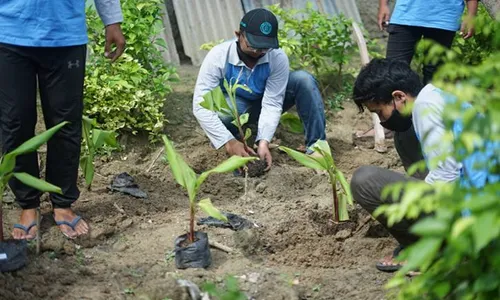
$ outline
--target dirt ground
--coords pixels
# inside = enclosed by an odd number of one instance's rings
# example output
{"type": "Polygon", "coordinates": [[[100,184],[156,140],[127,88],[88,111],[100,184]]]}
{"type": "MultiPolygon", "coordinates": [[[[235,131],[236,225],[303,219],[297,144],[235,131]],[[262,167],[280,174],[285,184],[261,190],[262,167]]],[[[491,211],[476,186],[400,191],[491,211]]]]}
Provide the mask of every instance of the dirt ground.
{"type": "MultiPolygon", "coordinates": [[[[224,211],[239,214],[256,222],[260,227],[240,232],[203,226],[196,228],[209,234],[209,239],[233,248],[234,252],[229,254],[212,248],[213,264],[207,269],[176,270],[171,254],[176,236],[186,233],[188,226],[188,201],[186,195],[175,183],[166,164],[159,160],[151,170],[146,172],[161,145],[151,146],[139,138],[129,138],[124,144],[125,150],[108,159],[99,161],[95,183],[91,192],[82,190],[81,198],[75,205],[76,210],[90,222],[92,229],[90,237],[72,242],[65,240],[53,223],[48,202],[43,202],[42,239],[42,255],[31,253],[29,265],[21,271],[0,275],[0,299],[141,299],[167,299],[189,299],[175,283],[175,279],[187,279],[200,285],[207,281],[219,283],[227,273],[239,277],[241,289],[254,299],[385,299],[383,285],[391,276],[377,271],[374,266],[377,260],[391,252],[395,243],[380,226],[358,207],[350,209],[351,222],[336,226],[331,223],[332,211],[331,189],[326,176],[300,166],[282,153],[273,149],[274,167],[262,178],[250,178],[248,195],[244,197],[244,179],[228,174],[211,176],[202,189],[202,196],[209,196],[217,207],[224,211]],[[109,192],[107,187],[114,176],[122,172],[127,172],[135,177],[139,185],[150,197],[146,200],[109,192]]],[[[225,152],[211,149],[207,140],[191,113],[191,97],[197,69],[193,67],[183,67],[179,69],[182,81],[174,85],[174,93],[169,96],[165,110],[169,123],[165,130],[188,163],[198,172],[214,166],[225,158],[225,152]]],[[[352,139],[353,128],[368,128],[370,119],[367,115],[359,115],[354,105],[348,102],[344,110],[328,116],[327,136],[338,165],[349,178],[358,166],[368,164],[401,169],[393,147],[385,155],[368,148],[354,145],[352,139]]],[[[279,128],[277,136],[285,146],[296,147],[302,143],[302,136],[288,133],[279,128]]],[[[4,205],[6,233],[10,231],[20,212],[16,205],[4,205]]]]}

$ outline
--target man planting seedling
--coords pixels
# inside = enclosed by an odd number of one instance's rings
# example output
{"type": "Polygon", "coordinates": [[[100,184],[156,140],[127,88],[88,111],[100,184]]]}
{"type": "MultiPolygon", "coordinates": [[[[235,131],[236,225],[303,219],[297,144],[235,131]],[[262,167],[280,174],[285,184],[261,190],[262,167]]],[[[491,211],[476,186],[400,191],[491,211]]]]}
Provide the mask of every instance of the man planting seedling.
{"type": "MultiPolygon", "coordinates": [[[[85,1],[78,0],[58,1],[36,1],[10,0],[0,2],[0,114],[1,143],[4,153],[8,153],[29,139],[33,137],[37,118],[37,96],[39,92],[46,127],[51,127],[63,121],[71,122],[54,135],[47,145],[46,177],[48,181],[60,187],[63,194],[50,194],[56,224],[64,235],[71,239],[89,233],[89,226],[85,220],[75,214],[71,207],[80,195],[77,182],[82,132],[83,93],[86,59],[86,44],[88,40],[86,26],[85,1]]],[[[123,19],[119,0],[94,0],[96,7],[105,26],[105,56],[113,62],[124,52],[125,42],[120,25],[123,19]]],[[[33,225],[40,202],[40,192],[24,184],[17,178],[12,178],[9,183],[18,203],[23,208],[18,225],[12,232],[14,239],[28,239],[34,237],[39,228],[33,225]]],[[[17,157],[15,171],[24,172],[38,177],[39,169],[36,153],[31,153],[17,157]]]]}
{"type": "Polygon", "coordinates": [[[210,216],[220,220],[227,221],[227,218],[216,208],[212,204],[210,199],[204,199],[197,202],[197,194],[203,182],[207,179],[210,174],[230,172],[243,166],[247,163],[258,158],[252,157],[245,157],[233,156],[216,167],[203,173],[198,176],[194,172],[175,150],[170,140],[164,135],[165,155],[166,159],[169,163],[171,171],[177,183],[183,187],[188,193],[190,204],[190,220],[189,233],[178,237],[175,243],[176,263],[177,267],[182,269],[191,267],[194,268],[207,268],[211,263],[211,258],[210,251],[208,247],[208,237],[206,233],[200,232],[195,232],[194,225],[196,210],[197,206],[210,216]]]}
{"type": "Polygon", "coordinates": [[[235,31],[236,38],[218,45],[210,50],[203,62],[198,75],[193,98],[193,112],[214,147],[218,149],[224,146],[228,154],[242,156],[257,155],[267,162],[267,169],[271,168],[272,160],[269,146],[280,120],[281,113],[296,105],[298,113],[304,125],[307,154],[313,153],[312,146],[317,140],[325,140],[325,120],[323,102],[315,80],[311,75],[303,71],[290,72],[287,55],[279,48],[278,35],[278,21],[272,13],[264,9],[255,9],[247,13],[241,20],[239,30],[235,31]],[[229,92],[224,85],[225,80],[232,86],[239,84],[247,87],[236,90],[235,105],[240,116],[248,112],[248,123],[258,125],[256,137],[257,153],[240,141],[246,135],[233,124],[234,116],[220,115],[200,105],[204,101],[203,96],[216,88],[220,87],[230,106],[229,92]]]}
{"type": "MultiPolygon", "coordinates": [[[[428,192],[432,192],[432,185],[441,182],[452,182],[458,180],[476,188],[480,188],[488,181],[492,183],[500,181],[500,176],[490,171],[494,165],[498,163],[498,153],[500,153],[500,142],[487,143],[487,152],[478,152],[458,162],[451,156],[452,150],[451,144],[447,144],[445,137],[446,130],[442,114],[444,107],[448,101],[455,101],[453,96],[448,94],[431,84],[423,86],[417,73],[413,71],[407,63],[403,61],[386,59],[374,59],[360,71],[354,86],[353,99],[362,112],[365,107],[371,112],[378,113],[383,127],[399,132],[404,132],[413,126],[422,148],[425,160],[425,164],[429,171],[425,179],[430,188],[428,192]],[[411,115],[404,114],[411,107],[411,115]]],[[[404,200],[412,194],[394,193],[388,197],[383,196],[382,190],[387,186],[396,183],[402,183],[418,179],[387,169],[373,166],[364,166],[356,170],[351,181],[351,190],[355,201],[372,214],[382,205],[404,200]]],[[[385,216],[376,214],[377,220],[384,225],[401,246],[396,249],[393,254],[376,265],[379,270],[390,272],[398,270],[401,266],[395,259],[402,247],[406,247],[414,243],[418,238],[408,230],[415,221],[406,219],[389,227],[389,221],[385,216]]],[[[453,134],[455,138],[460,135],[461,127],[460,119],[453,124],[453,134]]]]}

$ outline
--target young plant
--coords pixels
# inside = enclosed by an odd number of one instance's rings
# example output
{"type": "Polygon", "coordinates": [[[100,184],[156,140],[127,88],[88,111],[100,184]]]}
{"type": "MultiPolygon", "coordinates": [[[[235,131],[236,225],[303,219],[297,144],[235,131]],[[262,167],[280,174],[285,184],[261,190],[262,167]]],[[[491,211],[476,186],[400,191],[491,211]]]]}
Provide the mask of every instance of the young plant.
{"type": "Polygon", "coordinates": [[[26,185],[27,185],[43,192],[49,192],[63,194],[60,188],[35,177],[29,174],[21,172],[14,172],[17,156],[33,152],[37,150],[41,145],[45,143],[62,127],[69,122],[63,122],[30,139],[12,151],[0,157],[0,242],[3,242],[3,220],[2,201],[5,188],[12,177],[14,177],[26,185]]]}
{"type": "Polygon", "coordinates": [[[314,169],[327,171],[329,176],[330,182],[332,184],[334,208],[333,213],[335,222],[344,221],[349,219],[347,208],[347,204],[353,204],[350,188],[343,174],[336,166],[333,159],[330,148],[327,142],[319,139],[312,147],[312,149],[321,156],[317,156],[304,154],[286,147],[280,146],[279,149],[285,152],[294,159],[305,166],[314,169]],[[337,184],[340,184],[341,190],[340,195],[337,191],[337,184]]]}
{"type": "Polygon", "coordinates": [[[210,174],[230,172],[243,166],[248,162],[258,158],[252,157],[245,157],[233,156],[214,168],[204,172],[198,176],[194,172],[175,150],[170,140],[166,136],[162,136],[165,147],[165,157],[169,164],[173,175],[178,184],[187,190],[190,203],[190,223],[189,240],[192,244],[194,241],[194,223],[196,211],[196,205],[208,215],[220,220],[227,221],[227,218],[216,208],[212,204],[210,199],[208,198],[201,200],[196,203],[197,194],[203,182],[207,179],[210,174]]]}
{"type": "Polygon", "coordinates": [[[249,114],[245,113],[240,116],[237,110],[236,95],[237,89],[242,89],[250,93],[252,91],[247,87],[237,83],[231,84],[224,78],[224,87],[228,95],[231,105],[228,104],[220,86],[218,86],[214,89],[210,91],[203,96],[204,100],[199,105],[207,109],[218,113],[224,116],[229,116],[233,118],[232,124],[234,124],[238,129],[240,140],[247,148],[248,146],[246,141],[253,134],[248,127],[244,133],[243,126],[248,122],[249,114]]]}
{"type": "Polygon", "coordinates": [[[90,191],[95,172],[94,167],[94,158],[97,150],[101,149],[103,146],[107,145],[113,147],[117,147],[118,145],[116,138],[116,133],[112,131],[101,130],[96,128],[97,124],[96,120],[84,116],[82,121],[83,125],[82,129],[85,145],[82,150],[82,154],[80,160],[80,166],[84,174],[87,188],[90,191]]]}

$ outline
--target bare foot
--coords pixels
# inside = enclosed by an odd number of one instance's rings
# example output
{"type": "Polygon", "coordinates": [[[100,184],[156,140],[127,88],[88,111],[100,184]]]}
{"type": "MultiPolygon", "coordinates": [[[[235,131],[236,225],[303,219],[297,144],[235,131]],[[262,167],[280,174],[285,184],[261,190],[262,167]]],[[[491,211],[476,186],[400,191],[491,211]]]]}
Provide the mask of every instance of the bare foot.
{"type": "Polygon", "coordinates": [[[73,239],[82,235],[88,234],[89,230],[89,226],[87,222],[86,222],[80,217],[75,214],[71,208],[54,208],[54,219],[58,225],[62,233],[67,237],[73,239]]]}
{"type": "Polygon", "coordinates": [[[30,240],[34,239],[36,236],[38,228],[36,225],[36,209],[24,209],[20,215],[20,219],[18,224],[14,225],[15,227],[12,232],[13,238],[17,240],[24,240],[22,239],[30,240]]]}

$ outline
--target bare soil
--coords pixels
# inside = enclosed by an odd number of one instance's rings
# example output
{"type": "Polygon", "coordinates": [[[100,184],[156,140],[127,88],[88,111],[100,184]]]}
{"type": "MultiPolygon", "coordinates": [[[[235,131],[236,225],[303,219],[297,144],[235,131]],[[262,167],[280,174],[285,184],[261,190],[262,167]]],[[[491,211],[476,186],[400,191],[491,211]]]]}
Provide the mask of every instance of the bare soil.
{"type": "MultiPolygon", "coordinates": [[[[384,299],[386,293],[382,287],[391,276],[374,269],[377,260],[390,253],[395,245],[384,229],[357,205],[350,210],[351,221],[339,224],[332,224],[332,192],[326,176],[301,166],[277,150],[272,150],[274,161],[272,169],[262,177],[248,178],[248,193],[244,196],[244,178],[228,174],[212,175],[202,188],[202,197],[210,197],[215,205],[223,211],[239,214],[259,224],[258,228],[236,232],[228,229],[197,226],[197,230],[207,232],[211,241],[215,241],[235,249],[231,254],[212,248],[213,265],[206,270],[193,269],[176,270],[172,254],[175,238],[188,231],[188,201],[186,193],[176,184],[167,165],[159,159],[150,172],[146,172],[161,145],[148,145],[143,138],[129,137],[126,141],[124,151],[98,162],[97,173],[92,191],[85,191],[81,181],[82,193],[74,208],[92,225],[91,236],[73,241],[66,240],[54,225],[49,204],[45,201],[42,207],[44,217],[42,221],[42,254],[38,256],[31,251],[29,266],[11,274],[0,274],[0,299],[167,299],[188,299],[185,291],[176,284],[175,279],[186,279],[200,285],[207,281],[220,283],[226,274],[238,276],[241,289],[255,299],[384,299]],[[136,178],[137,183],[150,196],[145,200],[107,191],[113,177],[122,172],[127,172],[136,178]]],[[[191,97],[197,69],[192,67],[180,67],[182,81],[174,85],[174,93],[168,97],[164,111],[170,121],[165,130],[188,163],[198,172],[213,167],[226,158],[225,152],[211,149],[207,139],[191,113],[191,97]]],[[[369,129],[371,117],[359,114],[353,103],[346,102],[345,110],[328,115],[327,135],[336,162],[349,178],[357,167],[368,164],[401,170],[394,148],[390,147],[388,153],[380,154],[369,148],[357,147],[352,140],[352,132],[356,129],[369,129]]],[[[282,145],[295,148],[302,143],[303,137],[278,129],[277,136],[282,145]]],[[[10,231],[20,211],[16,205],[4,205],[6,234],[10,231]]]]}

